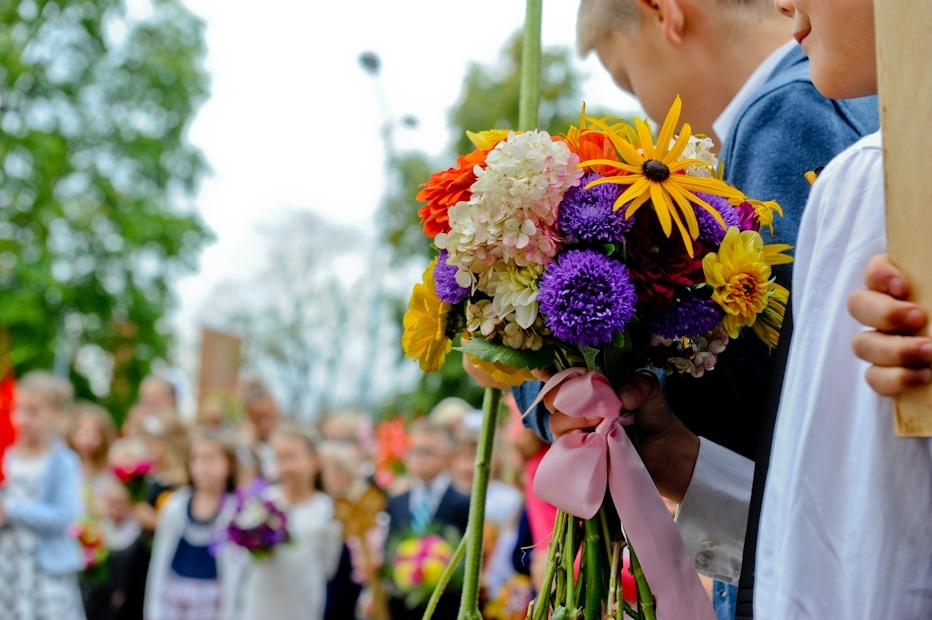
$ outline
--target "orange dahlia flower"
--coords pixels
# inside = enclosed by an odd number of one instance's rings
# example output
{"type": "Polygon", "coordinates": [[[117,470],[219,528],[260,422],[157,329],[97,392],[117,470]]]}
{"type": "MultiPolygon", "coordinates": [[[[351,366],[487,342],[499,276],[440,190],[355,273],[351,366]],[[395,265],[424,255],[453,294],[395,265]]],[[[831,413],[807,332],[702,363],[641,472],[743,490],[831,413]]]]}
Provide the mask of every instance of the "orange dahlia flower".
{"type": "MultiPolygon", "coordinates": [[[[598,159],[618,161],[615,149],[611,141],[604,133],[587,129],[580,130],[573,127],[566,136],[566,142],[572,152],[579,156],[582,162],[598,159]]],[[[624,171],[604,165],[595,164],[588,167],[594,172],[604,177],[609,176],[614,176],[626,174],[624,171]]]]}
{"type": "Polygon", "coordinates": [[[458,158],[455,167],[433,174],[426,184],[421,185],[424,189],[417,194],[417,201],[428,203],[419,210],[419,214],[425,235],[431,239],[441,232],[450,232],[447,210],[458,202],[470,200],[470,187],[477,179],[473,171],[475,166],[484,164],[488,151],[478,149],[469,154],[458,158]]]}

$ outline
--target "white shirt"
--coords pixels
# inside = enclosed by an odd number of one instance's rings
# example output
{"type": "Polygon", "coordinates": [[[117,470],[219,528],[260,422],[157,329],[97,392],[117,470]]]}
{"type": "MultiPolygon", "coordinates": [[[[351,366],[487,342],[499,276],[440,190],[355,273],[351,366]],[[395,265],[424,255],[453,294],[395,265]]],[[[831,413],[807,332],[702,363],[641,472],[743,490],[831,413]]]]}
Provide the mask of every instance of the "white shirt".
{"type": "Polygon", "coordinates": [[[755,615],[759,620],[890,619],[921,620],[932,618],[932,439],[894,437],[891,399],[874,394],[863,377],[868,365],[853,356],[850,341],[862,329],[846,310],[848,294],[863,287],[862,275],[868,260],[886,249],[882,151],[879,134],[872,134],[846,150],[825,169],[814,186],[799,230],[794,273],[794,330],[764,498],[756,566],[755,615]]]}
{"type": "Polygon", "coordinates": [[[315,493],[311,499],[301,504],[286,505],[279,487],[273,487],[268,494],[285,510],[288,517],[288,529],[293,541],[276,548],[272,556],[261,560],[252,560],[244,589],[245,603],[241,620],[266,620],[300,618],[308,620],[322,620],[324,615],[327,583],[337,569],[342,547],[342,526],[335,520],[333,503],[330,497],[321,492],[315,493]]]}
{"type": "Polygon", "coordinates": [[[731,101],[712,124],[713,129],[719,140],[719,146],[724,143],[737,120],[739,114],[744,109],[751,99],[765,84],[779,63],[785,58],[788,53],[798,45],[795,40],[790,40],[772,53],[758,66],[731,101]]]}

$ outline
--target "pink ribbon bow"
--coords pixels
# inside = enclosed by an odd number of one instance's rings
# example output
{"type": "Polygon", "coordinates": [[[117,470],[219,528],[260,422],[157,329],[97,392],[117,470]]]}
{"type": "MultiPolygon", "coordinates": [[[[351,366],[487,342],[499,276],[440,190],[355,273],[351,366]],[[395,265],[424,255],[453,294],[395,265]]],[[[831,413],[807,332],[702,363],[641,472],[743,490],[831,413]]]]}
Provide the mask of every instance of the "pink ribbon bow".
{"type": "Polygon", "coordinates": [[[560,372],[548,381],[532,407],[540,403],[549,391],[561,387],[554,400],[554,407],[566,415],[579,418],[595,416],[604,419],[592,433],[568,433],[556,441],[541,462],[534,481],[534,491],[537,496],[567,513],[585,519],[591,519],[601,507],[607,486],[628,538],[636,552],[656,600],[659,620],[716,620],[716,616],[678,530],[637,452],[622,427],[633,422],[633,416],[620,417],[622,403],[604,375],[581,368],[572,368],[560,372]]]}

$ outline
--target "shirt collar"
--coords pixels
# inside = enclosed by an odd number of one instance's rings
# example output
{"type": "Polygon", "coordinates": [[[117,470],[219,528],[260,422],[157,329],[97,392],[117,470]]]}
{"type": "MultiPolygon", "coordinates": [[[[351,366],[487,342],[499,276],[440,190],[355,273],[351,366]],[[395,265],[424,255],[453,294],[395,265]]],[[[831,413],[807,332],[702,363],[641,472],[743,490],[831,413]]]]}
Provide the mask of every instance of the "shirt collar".
{"type": "Polygon", "coordinates": [[[411,505],[416,507],[421,501],[425,494],[429,497],[432,506],[435,511],[447,490],[451,484],[452,480],[451,476],[447,473],[442,473],[428,483],[421,480],[416,480],[412,481],[411,494],[411,505]]]}
{"type": "Polygon", "coordinates": [[[764,86],[779,63],[798,45],[794,39],[786,43],[773,52],[758,66],[732,100],[713,123],[712,127],[718,139],[720,146],[726,141],[740,113],[749,102],[752,97],[764,86]]]}

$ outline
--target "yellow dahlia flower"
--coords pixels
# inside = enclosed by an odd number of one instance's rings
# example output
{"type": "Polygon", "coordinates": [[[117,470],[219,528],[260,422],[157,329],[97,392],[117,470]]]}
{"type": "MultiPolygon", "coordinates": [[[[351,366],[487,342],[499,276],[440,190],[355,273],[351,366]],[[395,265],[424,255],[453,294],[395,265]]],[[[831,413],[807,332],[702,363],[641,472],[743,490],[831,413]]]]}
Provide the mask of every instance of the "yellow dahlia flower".
{"type": "Polygon", "coordinates": [[[497,130],[487,130],[476,133],[467,130],[466,134],[468,138],[474,145],[478,149],[486,151],[490,151],[500,142],[506,139],[512,130],[502,129],[497,130]]]}
{"type": "Polygon", "coordinates": [[[487,362],[469,354],[468,356],[471,362],[478,368],[487,374],[496,382],[513,386],[517,386],[521,385],[525,382],[535,380],[535,376],[527,369],[519,369],[513,366],[503,364],[499,362],[487,362]]]}
{"type": "MultiPolygon", "coordinates": [[[[772,280],[771,264],[789,263],[791,258],[780,253],[789,246],[765,246],[760,235],[753,231],[741,231],[736,227],[730,227],[717,252],[710,253],[703,258],[703,266],[706,282],[714,288],[712,299],[722,307],[726,314],[723,325],[731,338],[738,337],[741,326],[754,326],[759,314],[768,309],[767,327],[775,327],[777,323],[782,324],[782,318],[788,293],[772,280]]],[[[768,345],[775,341],[770,332],[759,328],[756,332],[768,345]]]]}
{"type": "Polygon", "coordinates": [[[424,272],[422,282],[415,285],[409,301],[408,309],[403,319],[403,327],[402,346],[406,357],[418,360],[421,369],[425,372],[435,372],[439,371],[452,347],[452,341],[446,336],[447,316],[452,306],[441,301],[436,293],[433,272],[438,259],[434,259],[424,272]]]}

